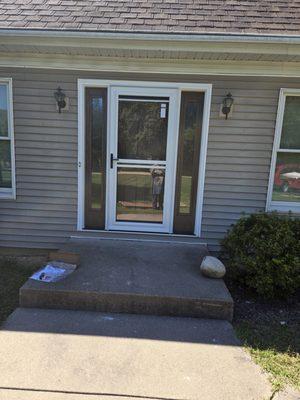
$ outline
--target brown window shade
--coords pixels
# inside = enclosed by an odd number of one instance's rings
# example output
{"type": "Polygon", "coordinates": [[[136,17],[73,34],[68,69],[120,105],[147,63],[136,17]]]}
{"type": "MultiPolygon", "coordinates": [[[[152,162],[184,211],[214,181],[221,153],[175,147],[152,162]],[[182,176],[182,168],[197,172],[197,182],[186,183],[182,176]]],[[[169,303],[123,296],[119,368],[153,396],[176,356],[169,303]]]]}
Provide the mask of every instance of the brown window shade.
{"type": "Polygon", "coordinates": [[[86,109],[86,116],[85,157],[85,228],[96,229],[104,229],[105,225],[105,205],[106,159],[107,114],[107,89],[103,88],[87,88],[85,93],[86,109]]]}
{"type": "Polygon", "coordinates": [[[204,98],[204,94],[197,92],[182,92],[181,99],[178,151],[175,198],[174,227],[174,233],[189,234],[194,234],[196,204],[200,148],[204,98]]]}

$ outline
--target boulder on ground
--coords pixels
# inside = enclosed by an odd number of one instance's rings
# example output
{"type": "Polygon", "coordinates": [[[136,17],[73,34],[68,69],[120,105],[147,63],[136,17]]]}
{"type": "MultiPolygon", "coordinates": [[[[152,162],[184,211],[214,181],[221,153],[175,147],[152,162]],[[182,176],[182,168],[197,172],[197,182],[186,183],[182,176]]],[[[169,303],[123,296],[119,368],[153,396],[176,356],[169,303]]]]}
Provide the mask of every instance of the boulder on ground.
{"type": "Polygon", "coordinates": [[[212,278],[221,278],[225,275],[226,271],[224,264],[217,258],[212,256],[205,256],[201,264],[200,269],[203,275],[212,278]]]}

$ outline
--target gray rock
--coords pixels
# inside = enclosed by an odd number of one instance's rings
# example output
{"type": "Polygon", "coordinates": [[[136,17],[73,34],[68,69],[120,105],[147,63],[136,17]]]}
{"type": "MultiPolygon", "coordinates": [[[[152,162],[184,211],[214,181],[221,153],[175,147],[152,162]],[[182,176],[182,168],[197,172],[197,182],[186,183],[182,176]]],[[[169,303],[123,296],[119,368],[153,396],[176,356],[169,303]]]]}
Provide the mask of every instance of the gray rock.
{"type": "Polygon", "coordinates": [[[224,264],[217,258],[215,257],[209,256],[205,256],[201,264],[200,269],[203,275],[212,278],[221,278],[225,275],[226,271],[224,264]]]}

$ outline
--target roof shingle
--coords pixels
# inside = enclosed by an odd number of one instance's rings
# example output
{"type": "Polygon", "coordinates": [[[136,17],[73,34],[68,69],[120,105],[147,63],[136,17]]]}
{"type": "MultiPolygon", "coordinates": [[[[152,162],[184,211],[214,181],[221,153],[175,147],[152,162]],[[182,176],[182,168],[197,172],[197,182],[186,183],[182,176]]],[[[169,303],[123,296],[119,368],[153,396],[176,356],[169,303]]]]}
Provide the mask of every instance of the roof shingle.
{"type": "Polygon", "coordinates": [[[144,0],[6,0],[0,0],[0,29],[32,29],[57,30],[141,32],[201,33],[278,34],[287,35],[300,35],[300,0],[144,0]]]}

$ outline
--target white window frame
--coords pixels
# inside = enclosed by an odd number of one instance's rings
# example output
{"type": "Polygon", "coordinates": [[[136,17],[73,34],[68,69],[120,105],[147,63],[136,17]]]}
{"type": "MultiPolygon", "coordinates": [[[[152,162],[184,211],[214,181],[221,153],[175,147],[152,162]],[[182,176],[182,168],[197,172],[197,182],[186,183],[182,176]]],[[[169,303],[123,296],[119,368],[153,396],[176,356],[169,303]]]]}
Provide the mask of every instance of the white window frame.
{"type": "Polygon", "coordinates": [[[272,201],[272,197],[273,191],[275,170],[276,166],[277,154],[278,152],[285,153],[300,153],[300,150],[288,149],[281,149],[280,146],[282,130],[285,107],[286,99],[287,96],[300,96],[300,89],[294,89],[282,88],[280,91],[278,107],[276,124],[271,165],[269,178],[268,195],[267,193],[266,211],[292,212],[296,213],[300,213],[300,202],[290,202],[272,201]]]}

